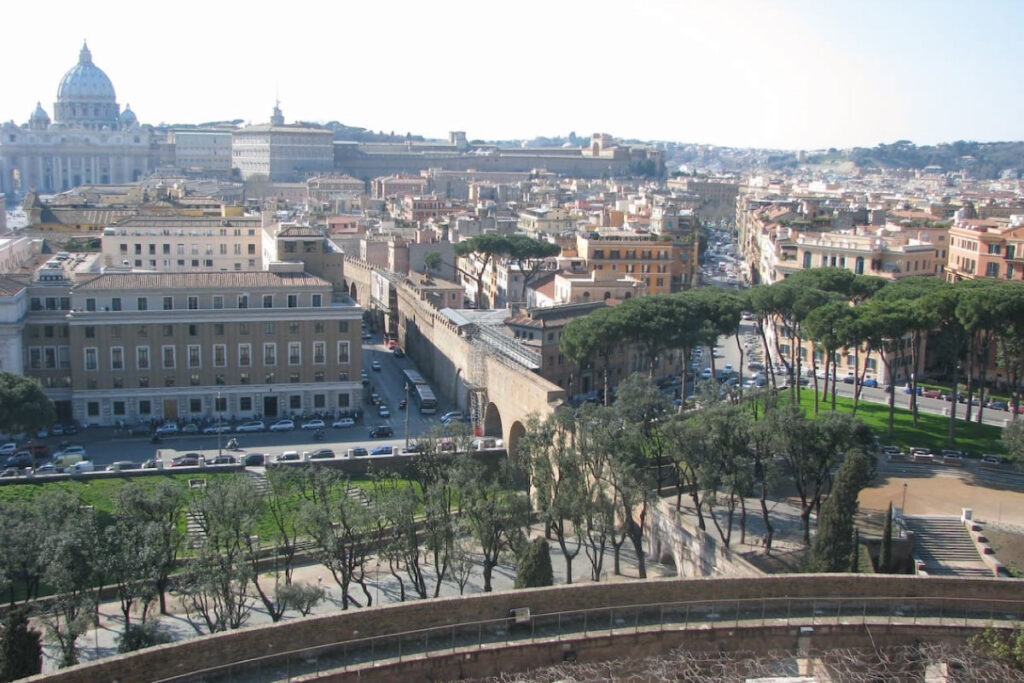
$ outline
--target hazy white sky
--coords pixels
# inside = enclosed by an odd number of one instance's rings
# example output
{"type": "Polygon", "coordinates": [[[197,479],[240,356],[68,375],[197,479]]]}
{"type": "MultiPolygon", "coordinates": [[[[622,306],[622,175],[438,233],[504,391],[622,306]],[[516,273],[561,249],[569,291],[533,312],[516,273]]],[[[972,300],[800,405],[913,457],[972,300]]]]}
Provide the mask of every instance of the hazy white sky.
{"type": "Polygon", "coordinates": [[[130,104],[142,122],[196,122],[236,118],[265,123],[278,92],[286,118],[323,121],[443,138],[448,130],[466,130],[470,138],[505,139],[602,131],[616,136],[740,146],[795,148],[866,146],[907,138],[919,144],[958,140],[1024,139],[1024,2],[843,0],[792,1],[628,0],[516,0],[502,3],[461,0],[349,2],[181,1],[175,3],[50,1],[43,4],[11,0],[0,14],[0,60],[5,76],[0,119],[24,123],[38,99],[51,115],[60,77],[76,63],[82,40],[87,38],[95,63],[111,78],[121,105],[130,104]]]}

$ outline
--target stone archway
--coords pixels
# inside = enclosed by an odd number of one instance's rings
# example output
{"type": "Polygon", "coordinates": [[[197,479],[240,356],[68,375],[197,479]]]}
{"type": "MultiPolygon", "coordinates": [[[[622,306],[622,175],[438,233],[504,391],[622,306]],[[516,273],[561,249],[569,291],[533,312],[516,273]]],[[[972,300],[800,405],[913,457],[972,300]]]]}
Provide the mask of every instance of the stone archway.
{"type": "Polygon", "coordinates": [[[489,402],[486,407],[484,415],[483,435],[498,438],[503,438],[503,432],[501,418],[498,408],[493,402],[489,402]]]}
{"type": "Polygon", "coordinates": [[[357,296],[357,291],[356,282],[351,282],[349,289],[349,294],[350,298],[354,301],[358,301],[357,296]]]}
{"type": "Polygon", "coordinates": [[[518,420],[511,425],[508,440],[506,444],[506,451],[510,460],[515,460],[517,454],[518,442],[525,434],[525,426],[518,420]]]}

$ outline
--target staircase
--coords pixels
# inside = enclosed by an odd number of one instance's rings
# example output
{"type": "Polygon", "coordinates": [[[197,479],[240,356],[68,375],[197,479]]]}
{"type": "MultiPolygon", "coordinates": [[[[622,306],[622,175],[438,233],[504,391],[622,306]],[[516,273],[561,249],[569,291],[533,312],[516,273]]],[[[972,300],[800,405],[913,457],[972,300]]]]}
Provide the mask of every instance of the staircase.
{"type": "Polygon", "coordinates": [[[970,535],[963,525],[959,517],[949,516],[906,516],[904,520],[907,530],[913,533],[914,555],[925,565],[924,569],[929,576],[992,577],[992,570],[985,565],[970,535]]]}
{"type": "Polygon", "coordinates": [[[189,548],[194,549],[198,548],[203,545],[206,535],[205,527],[203,521],[202,515],[189,508],[185,511],[186,519],[186,539],[189,548]]]}
{"type": "Polygon", "coordinates": [[[263,471],[256,471],[246,468],[245,473],[252,478],[252,481],[255,491],[262,496],[266,496],[269,491],[269,483],[265,474],[263,471]]]}

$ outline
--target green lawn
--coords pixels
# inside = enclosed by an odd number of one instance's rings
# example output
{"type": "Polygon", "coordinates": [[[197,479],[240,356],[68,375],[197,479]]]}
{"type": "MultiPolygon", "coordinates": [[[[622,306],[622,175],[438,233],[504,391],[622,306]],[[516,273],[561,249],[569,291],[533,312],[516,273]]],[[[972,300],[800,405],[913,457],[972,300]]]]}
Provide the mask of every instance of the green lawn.
{"type": "MultiPolygon", "coordinates": [[[[894,418],[894,430],[891,437],[888,432],[888,405],[860,401],[856,415],[874,430],[885,444],[906,447],[922,447],[936,449],[955,447],[975,456],[979,456],[983,453],[1006,454],[1006,450],[1001,440],[1002,428],[986,425],[970,424],[958,419],[956,431],[956,442],[952,447],[948,441],[949,417],[938,415],[919,413],[918,427],[913,424],[912,414],[909,410],[896,407],[894,418]]],[[[813,414],[814,392],[806,389],[801,392],[801,403],[808,415],[813,414]]],[[[836,403],[837,411],[852,411],[853,399],[837,396],[836,403]]],[[[820,404],[819,411],[826,412],[831,409],[831,397],[820,404]]],[[[959,414],[963,414],[965,406],[958,406],[959,414]]]]}

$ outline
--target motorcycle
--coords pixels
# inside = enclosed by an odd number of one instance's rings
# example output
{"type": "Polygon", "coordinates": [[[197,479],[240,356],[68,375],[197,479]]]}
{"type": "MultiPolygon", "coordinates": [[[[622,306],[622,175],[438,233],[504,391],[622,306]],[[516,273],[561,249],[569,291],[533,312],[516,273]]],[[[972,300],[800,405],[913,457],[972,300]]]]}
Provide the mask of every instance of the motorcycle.
{"type": "Polygon", "coordinates": [[[226,442],[225,447],[230,450],[240,450],[238,442],[236,438],[232,438],[226,442]]]}

